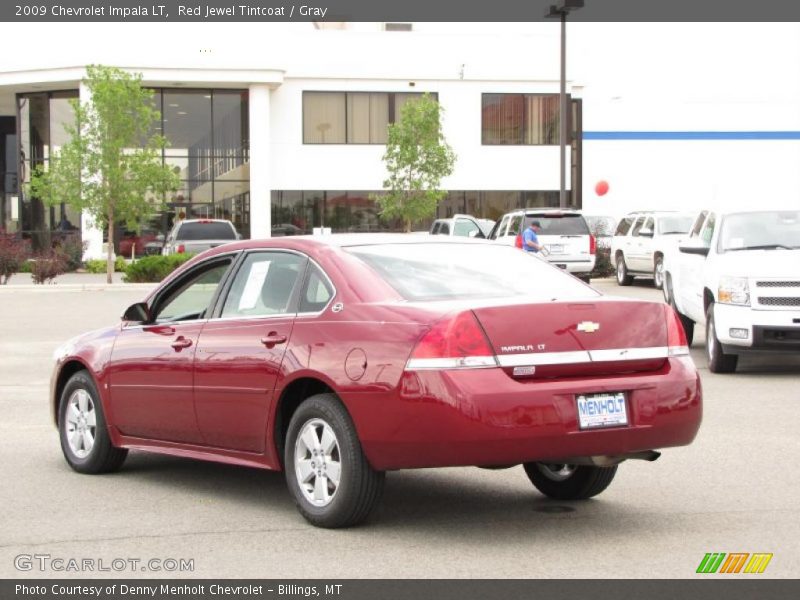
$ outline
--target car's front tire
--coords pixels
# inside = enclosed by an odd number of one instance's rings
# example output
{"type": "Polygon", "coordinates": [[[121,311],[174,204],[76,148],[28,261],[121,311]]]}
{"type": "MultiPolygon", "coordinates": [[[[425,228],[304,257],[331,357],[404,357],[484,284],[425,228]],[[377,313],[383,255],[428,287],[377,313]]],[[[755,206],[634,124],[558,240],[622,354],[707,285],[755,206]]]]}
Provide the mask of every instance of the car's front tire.
{"type": "Polygon", "coordinates": [[[318,394],[304,401],[295,412],[289,424],[284,453],[284,465],[287,484],[299,511],[307,521],[318,527],[335,528],[354,526],[366,520],[379,501],[384,486],[384,473],[373,470],[366,459],[350,416],[338,398],[332,394],[318,394]]]}
{"type": "Polygon", "coordinates": [[[735,371],[738,361],[738,355],[724,353],[722,346],[716,335],[716,328],[714,318],[714,302],[709,304],[706,315],[706,346],[709,370],[714,373],[731,373],[735,371]]]}
{"type": "Polygon", "coordinates": [[[123,465],[128,453],[127,449],[114,447],[110,439],[101,401],[95,383],[87,371],[79,371],[72,376],[65,386],[61,395],[59,409],[59,431],[62,451],[67,462],[74,471],[87,474],[96,474],[116,471],[123,465]]]}
{"type": "Polygon", "coordinates": [[[556,464],[534,462],[523,465],[528,478],[541,493],[551,498],[561,500],[581,500],[590,498],[597,495],[606,489],[613,480],[617,470],[617,466],[607,467],[600,467],[584,465],[556,464]]]}
{"type": "Polygon", "coordinates": [[[633,277],[629,275],[624,256],[620,252],[616,259],[616,278],[619,286],[630,286],[633,281],[633,277]]]}

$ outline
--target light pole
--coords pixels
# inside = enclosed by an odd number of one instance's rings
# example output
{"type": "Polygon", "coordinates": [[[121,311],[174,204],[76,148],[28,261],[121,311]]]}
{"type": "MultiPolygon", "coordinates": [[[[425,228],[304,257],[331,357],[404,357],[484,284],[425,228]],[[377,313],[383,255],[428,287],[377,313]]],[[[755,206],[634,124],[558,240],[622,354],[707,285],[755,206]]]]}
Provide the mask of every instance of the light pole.
{"type": "Polygon", "coordinates": [[[584,7],[584,0],[560,0],[555,4],[550,6],[544,18],[559,18],[561,22],[560,51],[560,82],[559,105],[559,130],[560,164],[559,208],[567,208],[566,183],[566,147],[568,118],[566,94],[566,22],[568,13],[584,7]]]}

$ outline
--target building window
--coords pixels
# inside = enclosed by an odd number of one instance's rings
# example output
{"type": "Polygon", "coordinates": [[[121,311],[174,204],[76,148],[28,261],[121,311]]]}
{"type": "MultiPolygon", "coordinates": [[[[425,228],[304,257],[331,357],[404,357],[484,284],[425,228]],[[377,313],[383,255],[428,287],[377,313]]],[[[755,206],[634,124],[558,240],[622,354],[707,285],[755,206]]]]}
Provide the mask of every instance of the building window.
{"type": "Polygon", "coordinates": [[[559,95],[527,94],[482,94],[482,145],[559,145],[559,95]]]}
{"type": "MultiPolygon", "coordinates": [[[[421,97],[423,93],[386,92],[309,92],[303,92],[303,144],[386,144],[387,140],[388,125],[399,120],[402,107],[407,101],[421,97]]],[[[436,93],[431,95],[436,99],[436,93]]]]}

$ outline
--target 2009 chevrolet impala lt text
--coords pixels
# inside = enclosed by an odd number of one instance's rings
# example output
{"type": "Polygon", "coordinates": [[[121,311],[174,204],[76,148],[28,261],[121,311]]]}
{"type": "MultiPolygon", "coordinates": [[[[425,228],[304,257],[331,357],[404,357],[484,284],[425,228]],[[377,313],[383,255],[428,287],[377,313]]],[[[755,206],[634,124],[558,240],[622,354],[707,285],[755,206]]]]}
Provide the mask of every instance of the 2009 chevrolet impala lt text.
{"type": "Polygon", "coordinates": [[[162,283],[145,301],[127,308],[120,324],[75,338],[58,349],[51,384],[52,408],[66,462],[81,474],[119,470],[131,448],[283,471],[301,515],[316,526],[341,527],[361,523],[379,501],[386,470],[471,465],[486,467],[522,465],[530,481],[545,495],[559,499],[585,499],[600,493],[611,483],[620,462],[629,459],[655,460],[660,449],[692,443],[701,422],[701,387],[679,320],[669,305],[606,297],[560,269],[517,249],[470,240],[363,234],[234,242],[199,254],[162,283]]]}

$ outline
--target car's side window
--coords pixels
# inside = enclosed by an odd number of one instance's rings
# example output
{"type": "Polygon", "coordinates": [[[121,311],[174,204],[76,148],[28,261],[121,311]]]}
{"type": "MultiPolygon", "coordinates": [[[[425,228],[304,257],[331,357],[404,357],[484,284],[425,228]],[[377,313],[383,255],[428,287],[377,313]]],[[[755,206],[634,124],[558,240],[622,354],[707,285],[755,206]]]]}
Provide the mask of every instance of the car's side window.
{"type": "Polygon", "coordinates": [[[478,237],[481,231],[475,222],[467,219],[459,219],[455,221],[454,230],[454,235],[467,237],[471,235],[478,237]]]}
{"type": "Polygon", "coordinates": [[[523,215],[514,215],[511,219],[508,231],[506,235],[516,236],[522,232],[522,223],[524,219],[523,215]]]}
{"type": "Polygon", "coordinates": [[[237,317],[268,316],[295,312],[293,305],[293,292],[302,273],[306,259],[299,255],[283,252],[255,252],[247,255],[236,274],[222,309],[221,317],[237,317]]]}
{"type": "Polygon", "coordinates": [[[704,246],[710,246],[714,231],[716,222],[716,218],[713,212],[709,215],[701,232],[700,237],[704,246]]]}
{"type": "Polygon", "coordinates": [[[449,225],[447,222],[442,222],[438,233],[442,235],[448,235],[450,234],[450,230],[449,225]]]}
{"type": "Polygon", "coordinates": [[[201,268],[174,283],[156,302],[154,322],[161,323],[201,319],[205,317],[216,292],[225,274],[230,267],[232,259],[228,258],[221,261],[215,261],[206,268],[201,268]]]}
{"type": "Polygon", "coordinates": [[[431,234],[434,235],[438,234],[441,223],[439,222],[435,222],[432,229],[431,234]]]}
{"type": "Polygon", "coordinates": [[[640,232],[642,229],[647,230],[649,230],[652,234],[654,231],[654,220],[651,216],[645,220],[643,227],[641,227],[640,232]]]}
{"type": "Polygon", "coordinates": [[[623,236],[627,234],[631,228],[634,218],[632,217],[624,217],[620,222],[618,226],[614,235],[623,236]]]}
{"type": "Polygon", "coordinates": [[[504,236],[509,219],[509,216],[505,215],[502,219],[499,224],[495,225],[490,235],[490,239],[496,239],[504,236]]]}
{"type": "Polygon", "coordinates": [[[638,236],[639,232],[642,228],[644,224],[645,218],[644,216],[639,216],[641,217],[638,217],[634,225],[633,226],[632,232],[632,236],[638,236]]]}
{"type": "Polygon", "coordinates": [[[303,313],[310,313],[319,312],[323,310],[333,296],[333,290],[324,274],[316,265],[312,264],[309,270],[309,274],[305,288],[301,294],[298,312],[303,313]]]}
{"type": "Polygon", "coordinates": [[[695,238],[699,236],[700,232],[705,221],[707,215],[707,211],[702,211],[698,216],[695,221],[692,227],[689,238],[695,238]]]}

